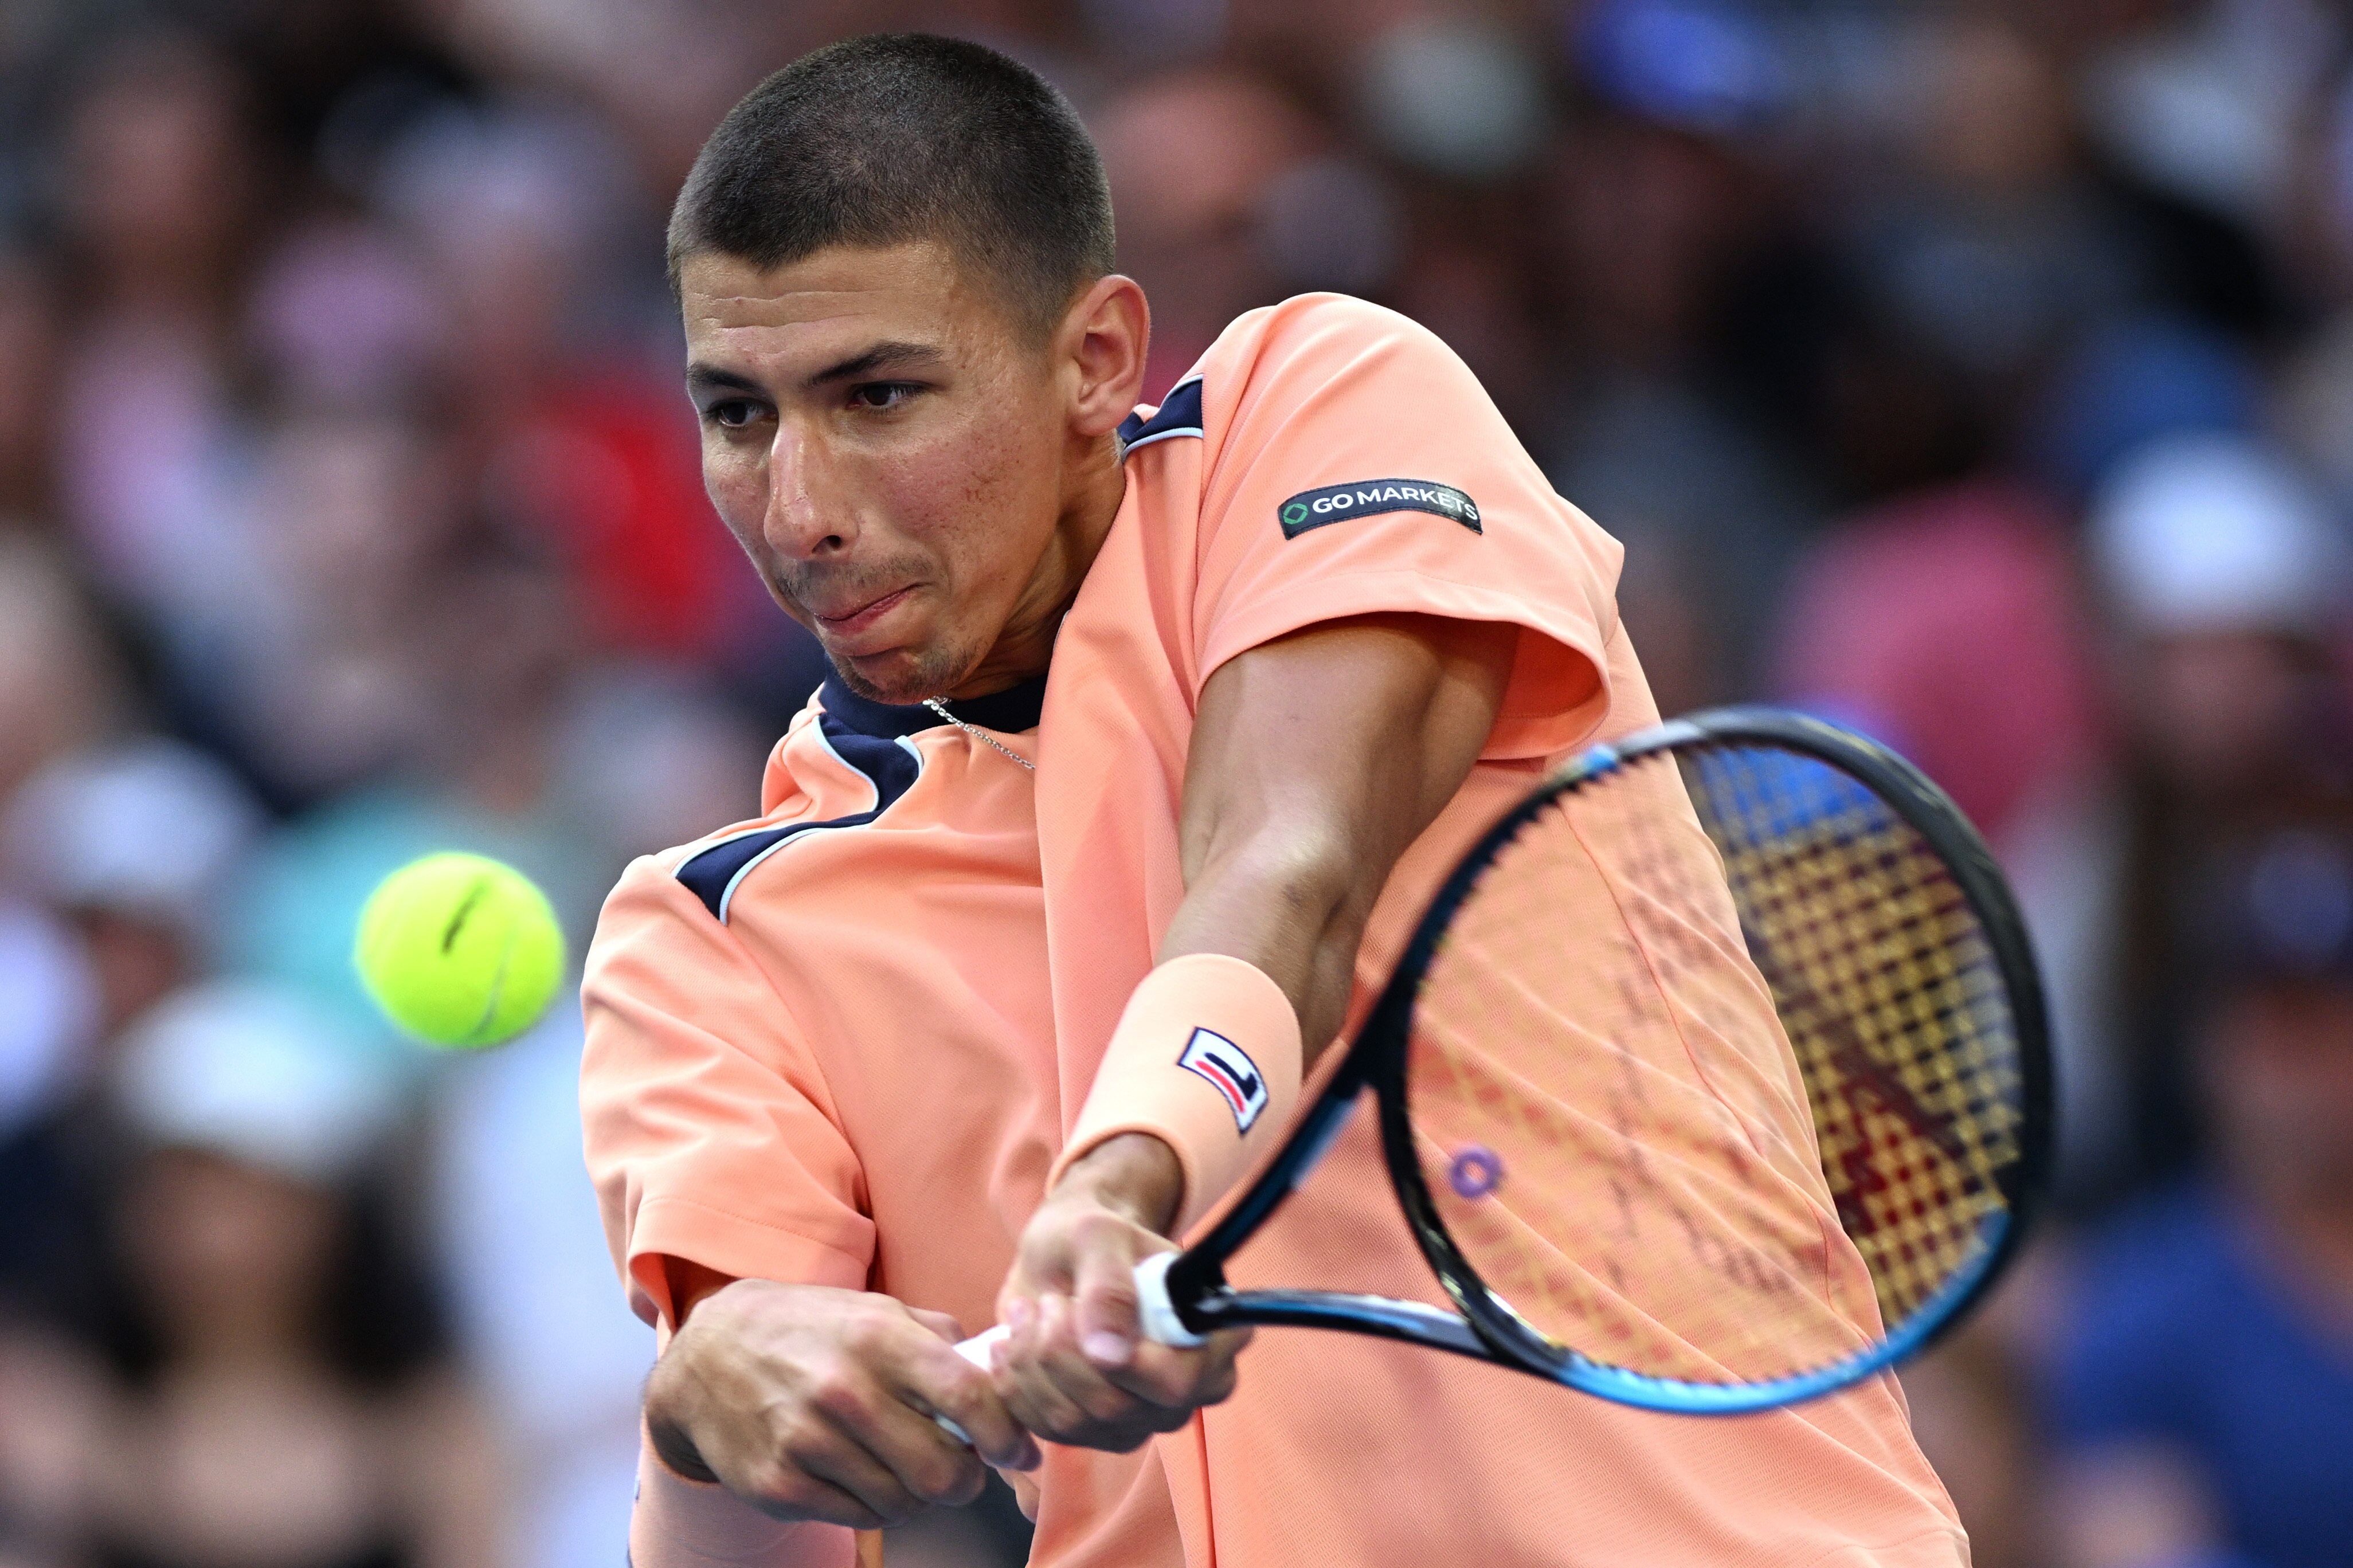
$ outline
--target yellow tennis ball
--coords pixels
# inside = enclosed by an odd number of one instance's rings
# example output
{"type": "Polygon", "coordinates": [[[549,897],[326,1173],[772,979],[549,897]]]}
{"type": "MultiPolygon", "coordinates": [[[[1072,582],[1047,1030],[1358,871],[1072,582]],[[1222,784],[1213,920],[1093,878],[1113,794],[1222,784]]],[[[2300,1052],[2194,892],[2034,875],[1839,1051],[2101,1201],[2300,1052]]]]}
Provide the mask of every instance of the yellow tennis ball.
{"type": "Polygon", "coordinates": [[[414,860],[384,879],[359,916],[353,963],[370,995],[394,1023],[418,1039],[445,1047],[480,1047],[502,1042],[527,1028],[544,1013],[563,978],[566,964],[565,939],[545,895],[523,875],[503,863],[479,855],[443,851],[414,860]]]}

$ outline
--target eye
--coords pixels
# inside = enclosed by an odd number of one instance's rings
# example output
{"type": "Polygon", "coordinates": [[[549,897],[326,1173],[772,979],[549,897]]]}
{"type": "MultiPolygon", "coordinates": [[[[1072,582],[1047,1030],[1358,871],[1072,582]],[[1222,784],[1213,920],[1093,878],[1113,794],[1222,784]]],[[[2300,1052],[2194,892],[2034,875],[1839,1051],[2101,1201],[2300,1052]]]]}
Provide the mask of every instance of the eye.
{"type": "Polygon", "coordinates": [[[725,428],[740,429],[754,422],[762,416],[762,405],[749,399],[724,399],[711,405],[705,411],[705,418],[725,428]]]}
{"type": "Polygon", "coordinates": [[[904,382],[877,382],[859,384],[851,389],[849,395],[853,406],[863,409],[884,411],[901,406],[921,390],[919,384],[904,382]]]}

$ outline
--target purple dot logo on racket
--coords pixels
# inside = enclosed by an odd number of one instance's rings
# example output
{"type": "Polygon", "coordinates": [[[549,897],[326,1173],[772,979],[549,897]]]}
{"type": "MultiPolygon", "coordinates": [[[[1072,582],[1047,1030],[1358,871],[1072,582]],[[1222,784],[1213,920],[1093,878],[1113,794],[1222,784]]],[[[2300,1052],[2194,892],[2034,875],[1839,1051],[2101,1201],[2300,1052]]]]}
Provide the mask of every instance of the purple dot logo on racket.
{"type": "Polygon", "coordinates": [[[1448,1183],[1458,1196],[1466,1200],[1475,1200],[1490,1194],[1500,1185],[1504,1175],[1504,1162],[1495,1152],[1482,1145],[1467,1145],[1456,1152],[1449,1163],[1448,1183]]]}

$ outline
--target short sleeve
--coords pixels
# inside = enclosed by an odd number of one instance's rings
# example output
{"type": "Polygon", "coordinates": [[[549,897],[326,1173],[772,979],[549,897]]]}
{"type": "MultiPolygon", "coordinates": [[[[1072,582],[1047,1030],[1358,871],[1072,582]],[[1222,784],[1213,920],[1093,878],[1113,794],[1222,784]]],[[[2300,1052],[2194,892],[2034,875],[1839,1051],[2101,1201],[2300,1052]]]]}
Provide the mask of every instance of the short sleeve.
{"type": "Polygon", "coordinates": [[[1549,755],[1589,739],[1609,710],[1608,646],[1616,634],[1615,588],[1623,551],[1553,490],[1467,366],[1436,337],[1403,316],[1358,300],[1326,295],[1301,297],[1240,323],[1202,363],[1205,444],[1195,640],[1200,679],[1248,648],[1324,620],[1398,612],[1516,624],[1523,632],[1489,758],[1549,755]]]}
{"type": "Polygon", "coordinates": [[[580,1091],[586,1155],[615,1258],[639,1317],[670,1316],[661,1258],[688,1259],[732,1276],[860,1288],[868,1282],[875,1229],[863,1211],[864,1180],[820,1075],[766,977],[743,946],[656,858],[632,864],[606,904],[583,978],[586,1039],[580,1091]]]}

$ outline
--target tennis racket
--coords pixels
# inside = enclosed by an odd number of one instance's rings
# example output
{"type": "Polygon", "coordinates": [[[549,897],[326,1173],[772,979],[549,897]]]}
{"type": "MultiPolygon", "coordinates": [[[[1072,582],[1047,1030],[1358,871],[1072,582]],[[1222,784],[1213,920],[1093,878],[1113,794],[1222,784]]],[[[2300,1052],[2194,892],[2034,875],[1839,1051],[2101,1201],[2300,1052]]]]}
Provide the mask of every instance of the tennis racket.
{"type": "MultiPolygon", "coordinates": [[[[1176,1346],[1237,1324],[1331,1329],[1398,1340],[1489,1361],[1633,1406],[1688,1413],[1752,1412],[1825,1394],[1888,1367],[1958,1322],[2013,1257],[2044,1183],[2053,1095],[2041,992],[2021,920],[1986,846],[1948,798],[1900,756],[1836,726],[1781,710],[1725,708],[1664,723],[1567,763],[1480,839],[1437,893],[1358,1035],[1275,1156],[1197,1243],[1138,1267],[1146,1333],[1176,1346]],[[1406,1220],[1452,1307],[1305,1289],[1235,1289],[1224,1268],[1308,1173],[1367,1090],[1375,1100],[1383,1159],[1406,1220]],[[1618,921],[1573,923],[1564,910],[1615,907],[1618,921]]],[[[962,1347],[985,1367],[995,1331],[962,1347]]]]}

